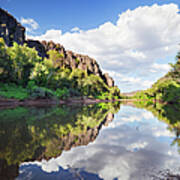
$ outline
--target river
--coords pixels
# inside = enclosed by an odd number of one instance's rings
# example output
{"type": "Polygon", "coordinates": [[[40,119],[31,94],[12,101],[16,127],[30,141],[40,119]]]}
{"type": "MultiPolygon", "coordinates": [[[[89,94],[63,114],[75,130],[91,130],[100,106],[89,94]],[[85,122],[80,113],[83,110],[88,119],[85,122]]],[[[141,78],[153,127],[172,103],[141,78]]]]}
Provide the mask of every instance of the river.
{"type": "MultiPolygon", "coordinates": [[[[177,175],[180,169],[180,144],[178,127],[176,121],[172,126],[171,118],[158,117],[154,111],[127,105],[102,103],[98,105],[78,106],[45,107],[30,107],[6,108],[0,110],[0,179],[9,179],[26,180],[31,179],[35,180],[42,179],[62,179],[67,180],[74,179],[97,180],[95,179],[115,180],[119,179],[126,180],[168,179],[167,176],[177,175]]],[[[155,111],[160,114],[160,111],[155,111]]]]}

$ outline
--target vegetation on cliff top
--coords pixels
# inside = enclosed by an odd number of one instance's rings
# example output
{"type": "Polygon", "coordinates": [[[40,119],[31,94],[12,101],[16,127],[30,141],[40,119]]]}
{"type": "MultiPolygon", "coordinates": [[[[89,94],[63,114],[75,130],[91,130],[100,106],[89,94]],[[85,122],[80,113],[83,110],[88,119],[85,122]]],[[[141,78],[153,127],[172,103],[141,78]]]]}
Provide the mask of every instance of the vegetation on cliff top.
{"type": "Polygon", "coordinates": [[[71,97],[80,97],[84,96],[89,98],[108,99],[118,99],[120,96],[120,90],[116,87],[110,87],[106,84],[102,78],[94,74],[90,74],[86,71],[75,68],[70,68],[64,67],[64,55],[55,50],[49,50],[47,53],[49,58],[42,58],[38,56],[38,52],[33,48],[26,47],[26,44],[22,45],[19,45],[15,42],[12,47],[6,46],[4,40],[0,37],[0,97],[20,99],[35,98],[56,98],[65,99],[71,97]]]}

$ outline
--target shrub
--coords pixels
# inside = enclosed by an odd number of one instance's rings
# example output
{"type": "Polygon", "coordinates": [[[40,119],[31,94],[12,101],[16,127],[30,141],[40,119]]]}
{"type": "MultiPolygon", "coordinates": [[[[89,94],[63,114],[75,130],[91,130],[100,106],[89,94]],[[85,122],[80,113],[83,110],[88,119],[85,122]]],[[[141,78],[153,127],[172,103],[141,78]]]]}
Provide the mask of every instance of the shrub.
{"type": "Polygon", "coordinates": [[[12,73],[12,61],[10,59],[9,55],[7,53],[7,48],[3,39],[1,37],[0,40],[0,81],[3,82],[9,82],[11,80],[12,76],[11,71],[12,73]]]}
{"type": "Polygon", "coordinates": [[[6,98],[13,98],[22,100],[28,98],[29,94],[26,88],[21,87],[23,86],[18,86],[14,84],[0,84],[0,96],[6,98]]]}
{"type": "Polygon", "coordinates": [[[11,62],[11,67],[12,71],[11,72],[11,81],[21,85],[26,85],[29,79],[30,79],[30,75],[36,62],[38,62],[40,59],[36,50],[32,48],[30,48],[25,45],[22,46],[17,44],[18,43],[14,42],[13,46],[7,48],[7,53],[10,58],[11,62]]]}

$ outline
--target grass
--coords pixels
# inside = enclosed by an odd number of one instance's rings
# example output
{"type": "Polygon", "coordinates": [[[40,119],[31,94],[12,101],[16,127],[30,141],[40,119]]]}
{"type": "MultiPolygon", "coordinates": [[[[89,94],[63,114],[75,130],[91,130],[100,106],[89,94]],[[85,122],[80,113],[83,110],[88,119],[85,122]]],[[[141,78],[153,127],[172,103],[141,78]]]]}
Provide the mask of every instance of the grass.
{"type": "Polygon", "coordinates": [[[21,87],[23,86],[18,86],[14,84],[2,84],[1,82],[0,87],[0,97],[2,97],[10,99],[10,98],[22,100],[27,99],[29,96],[28,89],[21,87]]]}

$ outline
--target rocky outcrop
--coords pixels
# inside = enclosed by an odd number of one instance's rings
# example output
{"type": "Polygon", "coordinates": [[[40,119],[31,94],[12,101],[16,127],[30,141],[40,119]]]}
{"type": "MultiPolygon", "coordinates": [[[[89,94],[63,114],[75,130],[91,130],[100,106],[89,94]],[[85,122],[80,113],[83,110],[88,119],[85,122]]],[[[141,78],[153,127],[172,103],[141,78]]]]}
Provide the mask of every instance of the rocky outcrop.
{"type": "Polygon", "coordinates": [[[103,74],[98,64],[95,59],[88,57],[90,56],[78,54],[71,51],[66,51],[64,47],[62,45],[58,44],[55,43],[51,41],[49,42],[43,41],[41,42],[33,40],[27,40],[26,42],[28,46],[32,48],[34,47],[38,52],[41,57],[48,57],[47,52],[50,50],[55,50],[59,52],[62,55],[63,63],[60,65],[66,68],[74,69],[77,68],[81,70],[85,71],[89,74],[93,74],[98,76],[102,78],[106,84],[110,87],[113,87],[114,85],[114,81],[107,73],[103,74]]]}
{"type": "MultiPolygon", "coordinates": [[[[26,42],[29,47],[33,48],[33,47],[38,51],[40,56],[43,57],[48,57],[47,52],[50,50],[55,50],[59,52],[62,55],[63,59],[63,67],[70,68],[72,69],[77,68],[86,71],[90,74],[92,73],[101,77],[102,75],[102,73],[96,61],[88,56],[77,54],[71,51],[66,51],[64,47],[58,43],[59,44],[57,44],[52,41],[46,42],[47,41],[38,42],[40,41],[31,40],[27,40],[26,42]]],[[[105,80],[107,76],[105,74],[105,80]]]]}
{"type": "Polygon", "coordinates": [[[0,8],[0,37],[4,38],[5,41],[8,46],[11,46],[15,40],[18,44],[23,44],[25,40],[25,28],[19,23],[17,21],[14,17],[7,12],[0,8]]]}
{"type": "Polygon", "coordinates": [[[103,80],[104,79],[106,84],[110,87],[113,87],[114,85],[114,80],[107,74],[109,73],[105,73],[103,76],[103,80]]]}
{"type": "Polygon", "coordinates": [[[65,49],[62,45],[54,43],[55,42],[49,41],[50,42],[42,41],[42,42],[35,40],[25,40],[25,28],[19,23],[18,23],[16,19],[7,12],[2,9],[0,9],[0,37],[4,38],[5,41],[8,46],[12,45],[14,41],[18,43],[18,44],[22,44],[26,43],[28,47],[33,48],[35,48],[38,52],[39,56],[43,58],[48,57],[47,51],[51,50],[55,50],[59,52],[62,56],[61,61],[61,66],[72,69],[78,68],[79,69],[85,71],[89,74],[93,74],[98,76],[102,78],[105,83],[110,87],[114,87],[114,81],[107,73],[103,74],[98,64],[95,59],[89,57],[89,56],[73,53],[75,52],[65,50],[65,49]]]}
{"type": "Polygon", "coordinates": [[[45,47],[38,41],[32,40],[28,40],[24,42],[26,43],[28,47],[33,48],[34,48],[38,51],[38,55],[44,58],[45,56],[46,58],[46,52],[45,47]]]}

